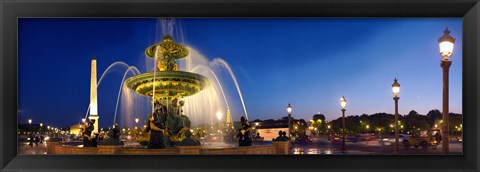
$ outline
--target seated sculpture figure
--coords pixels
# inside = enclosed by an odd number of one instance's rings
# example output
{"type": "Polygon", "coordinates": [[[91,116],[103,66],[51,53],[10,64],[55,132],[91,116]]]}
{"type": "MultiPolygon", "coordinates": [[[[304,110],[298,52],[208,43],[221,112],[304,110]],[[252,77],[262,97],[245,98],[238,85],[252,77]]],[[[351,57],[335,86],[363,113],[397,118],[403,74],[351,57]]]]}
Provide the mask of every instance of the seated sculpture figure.
{"type": "Polygon", "coordinates": [[[241,120],[241,124],[242,126],[240,130],[239,128],[239,132],[237,135],[238,140],[239,144],[239,146],[251,146],[252,144],[252,139],[250,135],[251,130],[252,130],[250,122],[248,120],[247,121],[243,115],[240,120],[241,120]]]}
{"type": "Polygon", "coordinates": [[[199,142],[192,137],[192,134],[190,130],[186,130],[185,133],[185,137],[187,137],[182,140],[182,141],[177,144],[179,146],[196,146],[200,145],[200,142],[199,142]]]}
{"type": "Polygon", "coordinates": [[[146,132],[150,132],[150,137],[148,147],[150,149],[160,149],[165,148],[164,139],[164,135],[166,131],[165,122],[164,117],[165,115],[163,107],[160,103],[156,102],[154,107],[155,109],[154,113],[150,114],[148,124],[146,130],[146,132]]]}
{"type": "Polygon", "coordinates": [[[174,98],[171,102],[170,106],[168,109],[168,113],[166,122],[166,126],[168,130],[171,135],[170,140],[173,142],[179,142],[186,138],[185,133],[186,131],[190,129],[191,122],[187,116],[182,114],[183,111],[182,108],[184,104],[184,101],[180,101],[179,102],[177,98],[174,98]]]}

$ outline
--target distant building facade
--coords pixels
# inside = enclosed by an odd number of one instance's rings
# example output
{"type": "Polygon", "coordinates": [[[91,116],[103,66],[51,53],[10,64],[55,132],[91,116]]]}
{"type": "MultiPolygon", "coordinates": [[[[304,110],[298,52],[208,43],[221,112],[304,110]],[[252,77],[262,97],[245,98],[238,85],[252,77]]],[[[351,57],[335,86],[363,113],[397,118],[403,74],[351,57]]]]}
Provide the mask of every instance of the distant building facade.
{"type": "MultiPolygon", "coordinates": [[[[252,127],[254,127],[256,133],[253,134],[255,134],[259,133],[260,136],[264,138],[264,141],[272,141],[272,139],[278,137],[278,132],[280,131],[284,131],[287,133],[289,132],[288,123],[288,117],[284,117],[284,118],[277,120],[270,119],[268,120],[256,120],[252,121],[252,127]]],[[[292,119],[291,122],[292,135],[295,136],[299,135],[306,134],[306,130],[308,127],[306,122],[302,119],[292,119]]]]}
{"type": "Polygon", "coordinates": [[[82,130],[83,126],[82,124],[76,124],[69,127],[70,130],[69,131],[70,134],[75,135],[81,135],[82,130]]]}

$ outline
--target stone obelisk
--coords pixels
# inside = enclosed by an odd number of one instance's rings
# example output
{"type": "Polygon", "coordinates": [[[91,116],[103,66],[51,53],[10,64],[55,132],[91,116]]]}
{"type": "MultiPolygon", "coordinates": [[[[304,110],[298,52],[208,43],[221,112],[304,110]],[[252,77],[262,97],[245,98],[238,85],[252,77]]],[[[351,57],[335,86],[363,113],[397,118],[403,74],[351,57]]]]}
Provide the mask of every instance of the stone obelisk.
{"type": "Polygon", "coordinates": [[[92,57],[91,66],[91,75],[90,102],[90,112],[89,119],[94,119],[95,121],[94,125],[94,129],[93,133],[98,133],[98,122],[99,124],[98,118],[99,118],[98,114],[97,95],[97,72],[96,57],[94,56],[92,57]]]}

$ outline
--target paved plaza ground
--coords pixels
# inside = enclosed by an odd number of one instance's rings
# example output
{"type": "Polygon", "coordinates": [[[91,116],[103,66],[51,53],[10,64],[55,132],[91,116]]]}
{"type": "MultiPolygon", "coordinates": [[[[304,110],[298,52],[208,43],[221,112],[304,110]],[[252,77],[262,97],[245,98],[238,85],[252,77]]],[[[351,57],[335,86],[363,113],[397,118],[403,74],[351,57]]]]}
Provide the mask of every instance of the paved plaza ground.
{"type": "MultiPolygon", "coordinates": [[[[341,145],[341,141],[334,142],[330,141],[326,138],[322,137],[318,138],[313,138],[313,143],[292,143],[291,154],[368,154],[393,154],[394,148],[393,144],[388,146],[380,144],[378,140],[372,141],[362,141],[354,143],[352,142],[346,142],[346,151],[340,151],[341,145]]],[[[400,154],[442,154],[442,146],[438,145],[436,149],[431,148],[431,147],[426,150],[420,148],[416,148],[412,147],[407,150],[400,144],[400,154]]],[[[450,154],[462,154],[462,142],[450,142],[450,154]]]]}
{"type": "MultiPolygon", "coordinates": [[[[363,155],[382,154],[393,154],[394,146],[392,145],[385,146],[381,144],[377,141],[367,141],[352,143],[354,142],[346,142],[346,151],[340,152],[341,142],[332,142],[325,138],[321,137],[319,138],[313,138],[313,143],[292,143],[290,153],[293,154],[335,154],[333,155],[343,154],[350,155],[348,154],[358,155],[365,154],[363,155]]],[[[18,146],[18,150],[19,154],[46,154],[46,147],[48,143],[39,143],[38,146],[34,144],[33,147],[27,144],[29,142],[20,142],[18,146]]],[[[419,148],[415,148],[413,147],[407,150],[402,146],[400,146],[400,154],[414,154],[418,155],[425,154],[442,154],[442,147],[440,144],[436,149],[430,148],[426,150],[419,148]]],[[[450,154],[462,154],[462,142],[452,142],[450,145],[450,154]]]]}

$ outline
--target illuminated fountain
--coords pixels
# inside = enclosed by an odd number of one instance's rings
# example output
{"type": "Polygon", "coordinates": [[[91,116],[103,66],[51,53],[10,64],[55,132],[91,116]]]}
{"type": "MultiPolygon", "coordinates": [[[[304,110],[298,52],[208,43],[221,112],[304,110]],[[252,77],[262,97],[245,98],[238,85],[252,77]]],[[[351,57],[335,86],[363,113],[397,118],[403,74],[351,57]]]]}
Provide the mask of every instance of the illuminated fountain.
{"type": "Polygon", "coordinates": [[[168,105],[168,100],[172,100],[174,98],[181,98],[193,95],[204,89],[209,83],[207,78],[199,74],[182,71],[180,71],[175,60],[186,57],[188,55],[188,51],[185,46],[173,42],[173,37],[166,35],[161,42],[151,46],[146,49],[146,54],[158,61],[157,66],[157,70],[145,73],[128,78],[125,82],[129,88],[133,89],[138,94],[151,97],[165,105],[168,105]]]}
{"type": "Polygon", "coordinates": [[[181,101],[177,102],[172,100],[179,100],[186,97],[194,95],[209,86],[209,80],[204,76],[199,74],[183,71],[181,71],[177,64],[176,60],[186,57],[189,53],[186,47],[183,45],[173,42],[173,37],[169,35],[165,35],[163,38],[163,42],[160,42],[151,46],[146,49],[146,55],[149,57],[154,58],[156,65],[155,71],[143,73],[129,78],[124,82],[128,88],[134,90],[137,94],[149,97],[167,107],[168,112],[173,111],[180,112],[176,115],[181,115],[182,120],[178,120],[174,118],[168,118],[172,115],[170,113],[165,121],[165,125],[172,134],[170,137],[170,141],[178,142],[184,138],[184,132],[190,128],[190,120],[182,114],[181,106],[185,105],[181,101]],[[174,108],[179,108],[179,111],[174,108]]]}
{"type": "MultiPolygon", "coordinates": [[[[126,68],[118,92],[113,119],[113,123],[119,122],[119,126],[137,126],[133,119],[138,117],[145,122],[139,129],[135,128],[134,133],[140,133],[140,137],[134,137],[135,141],[127,137],[127,141],[133,144],[145,144],[150,139],[145,129],[148,124],[148,115],[154,111],[153,104],[154,100],[169,108],[173,105],[171,100],[176,99],[181,102],[177,102],[174,108],[181,109],[177,117],[186,118],[187,124],[180,127],[176,120],[169,120],[166,124],[169,130],[176,126],[172,131],[173,137],[163,139],[175,142],[182,141],[184,132],[189,128],[201,142],[205,146],[209,145],[208,141],[213,134],[219,135],[219,130],[215,128],[222,125],[223,131],[220,135],[225,135],[228,130],[233,131],[233,120],[241,116],[232,116],[231,111],[237,113],[243,109],[244,114],[238,114],[248,117],[242,95],[235,76],[228,63],[220,58],[209,59],[191,47],[183,45],[181,28],[178,32],[174,43],[173,30],[174,19],[161,19],[162,32],[166,35],[158,42],[148,47],[145,51],[145,64],[147,72],[143,73],[137,68],[122,62],[116,62],[109,66],[98,82],[99,86],[103,77],[110,69],[126,68]],[[240,102],[235,102],[235,95],[225,93],[230,92],[228,83],[223,80],[225,76],[232,79],[235,88],[240,102]],[[219,112],[224,116],[219,120],[216,116],[219,112]],[[228,102],[233,99],[233,102],[228,102]]],[[[223,142],[220,147],[233,146],[223,142]]]]}

